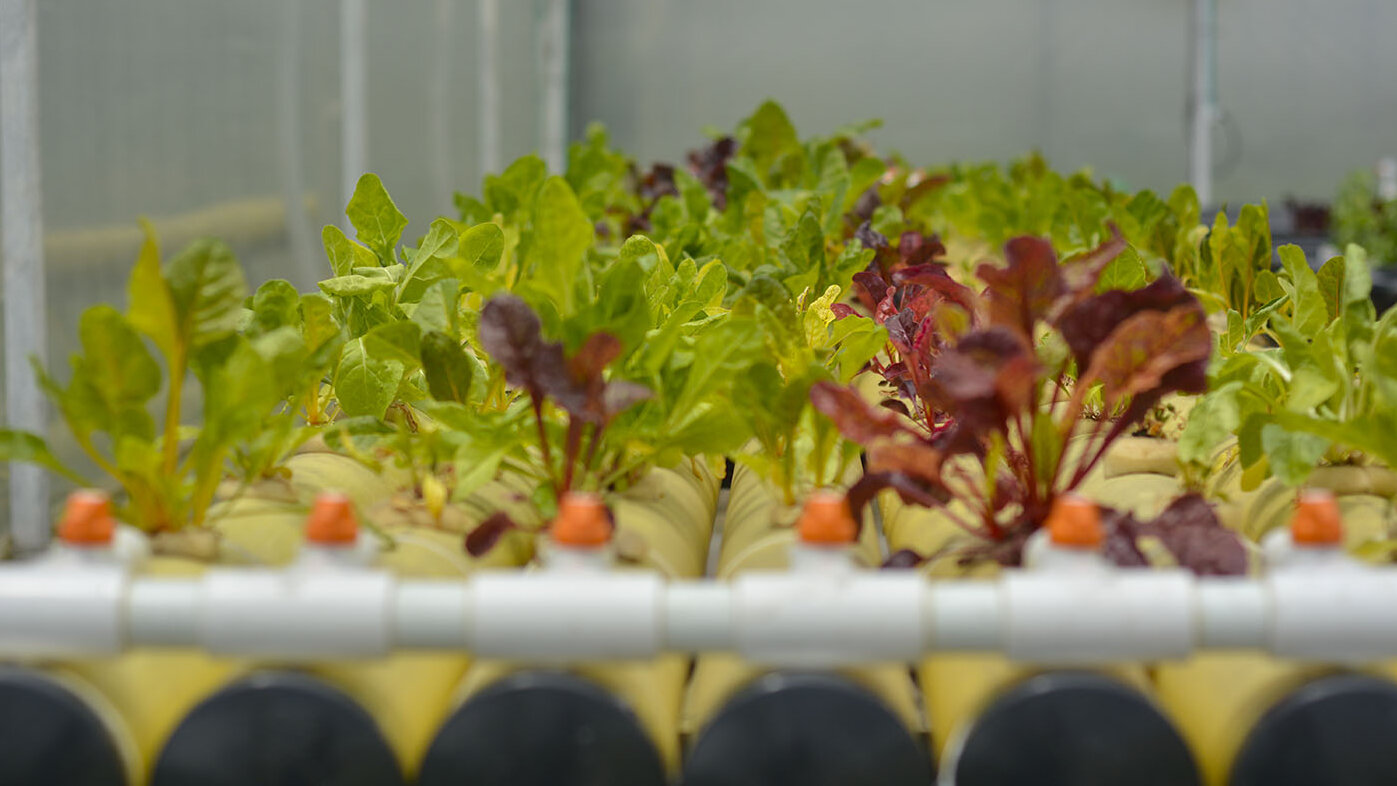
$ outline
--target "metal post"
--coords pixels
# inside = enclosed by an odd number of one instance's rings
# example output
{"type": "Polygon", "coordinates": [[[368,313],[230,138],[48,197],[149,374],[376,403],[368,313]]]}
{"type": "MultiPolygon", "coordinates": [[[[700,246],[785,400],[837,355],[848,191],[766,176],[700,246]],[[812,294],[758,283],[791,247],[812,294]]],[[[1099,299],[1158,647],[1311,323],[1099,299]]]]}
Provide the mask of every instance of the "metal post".
{"type": "Polygon", "coordinates": [[[432,49],[432,70],[430,78],[430,98],[427,109],[429,142],[428,147],[428,166],[433,185],[433,196],[438,202],[437,210],[445,210],[450,207],[454,181],[456,174],[453,163],[451,136],[452,83],[450,70],[455,54],[453,22],[455,0],[435,0],[434,15],[434,45],[432,49]]]}
{"type": "Polygon", "coordinates": [[[277,103],[281,177],[290,249],[294,258],[292,268],[300,272],[300,285],[309,286],[316,281],[324,266],[324,260],[317,253],[308,222],[305,207],[305,183],[302,116],[301,111],[301,40],[301,0],[283,0],[280,24],[279,71],[277,103]]]}
{"type": "Polygon", "coordinates": [[[1200,203],[1206,207],[1212,203],[1213,156],[1212,135],[1217,116],[1217,13],[1216,0],[1193,0],[1191,27],[1191,89],[1189,103],[1189,180],[1197,193],[1200,203]]]}
{"type": "MultiPolygon", "coordinates": [[[[367,127],[368,119],[367,96],[367,0],[341,0],[340,37],[341,160],[342,204],[347,204],[361,175],[367,170],[367,127]]],[[[352,233],[348,220],[344,219],[345,231],[352,233]]]]}
{"type": "Polygon", "coordinates": [[[537,32],[539,64],[542,83],[541,98],[541,147],[543,156],[551,172],[561,174],[566,168],[568,129],[568,88],[569,68],[570,0],[544,0],[544,6],[537,32]]]}
{"type": "Polygon", "coordinates": [[[477,47],[478,93],[477,97],[479,145],[478,149],[479,163],[478,177],[499,171],[500,161],[500,96],[498,50],[497,43],[499,32],[499,9],[498,0],[478,0],[478,32],[477,47]]]}
{"type": "MultiPolygon", "coordinates": [[[[3,232],[4,361],[7,422],[13,427],[47,433],[46,407],[29,360],[32,355],[47,361],[46,305],[38,119],[37,0],[0,0],[0,172],[2,213],[0,227],[3,232]]],[[[10,465],[10,533],[17,552],[40,550],[48,542],[50,531],[47,475],[36,465],[16,463],[10,465]]]]}

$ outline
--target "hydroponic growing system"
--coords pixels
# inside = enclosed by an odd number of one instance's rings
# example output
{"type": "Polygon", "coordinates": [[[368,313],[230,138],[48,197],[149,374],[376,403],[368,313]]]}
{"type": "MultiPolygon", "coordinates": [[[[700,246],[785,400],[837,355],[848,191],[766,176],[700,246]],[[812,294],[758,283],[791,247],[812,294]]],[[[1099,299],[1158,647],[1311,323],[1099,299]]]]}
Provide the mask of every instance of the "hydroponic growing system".
{"type": "Polygon", "coordinates": [[[0,783],[659,784],[1360,784],[1397,782],[1397,313],[1374,306],[1373,268],[1359,244],[1325,260],[1273,242],[1266,204],[1206,216],[1193,190],[1127,192],[1029,156],[1010,165],[925,165],[872,150],[860,126],[802,139],[780,106],[770,102],[678,163],[640,167],[597,127],[555,162],[527,155],[488,177],[418,239],[376,174],[357,180],[341,227],[324,227],[325,279],[310,293],[278,279],[251,288],[228,246],[209,238],[169,254],[148,225],[122,306],[94,305],[75,326],[82,347],[64,368],[33,367],[38,385],[92,472],[68,465],[38,432],[0,432],[2,456],[72,483],[49,547],[0,565],[0,783]]]}

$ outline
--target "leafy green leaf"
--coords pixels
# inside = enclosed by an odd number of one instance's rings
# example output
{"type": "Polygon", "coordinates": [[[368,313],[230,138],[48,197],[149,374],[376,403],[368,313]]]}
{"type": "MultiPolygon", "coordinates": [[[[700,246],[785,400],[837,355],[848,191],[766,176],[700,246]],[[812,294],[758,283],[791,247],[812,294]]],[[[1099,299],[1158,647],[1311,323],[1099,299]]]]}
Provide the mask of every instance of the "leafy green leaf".
{"type": "Polygon", "coordinates": [[[196,349],[233,334],[238,327],[243,301],[247,295],[247,285],[242,271],[230,249],[220,241],[202,240],[194,243],[170,261],[165,272],[177,321],[179,342],[196,349]]]}
{"type": "Polygon", "coordinates": [[[408,219],[399,211],[376,174],[368,172],[361,177],[347,206],[345,213],[356,230],[358,240],[375,253],[381,265],[386,266],[395,262],[394,250],[408,224],[408,219]]]}
{"type": "Polygon", "coordinates": [[[504,250],[504,234],[500,227],[493,223],[484,223],[471,227],[463,232],[460,239],[460,256],[469,265],[479,270],[490,271],[498,267],[504,250]]]}
{"type": "Polygon", "coordinates": [[[337,276],[348,276],[355,268],[376,266],[378,261],[373,252],[349,239],[339,227],[327,224],[322,231],[322,241],[333,272],[337,276]]]}
{"type": "Polygon", "coordinates": [[[162,272],[159,250],[154,230],[149,222],[143,219],[140,221],[144,237],[139,254],[128,283],[128,307],[127,318],[135,329],[152,340],[167,358],[174,354],[178,331],[178,321],[170,288],[162,272]]]}
{"type": "Polygon", "coordinates": [[[366,415],[382,418],[393,401],[404,373],[404,364],[396,359],[375,356],[369,348],[366,338],[362,337],[348,342],[344,345],[334,379],[335,392],[341,408],[347,415],[354,416],[366,415]]]}
{"type": "Polygon", "coordinates": [[[0,429],[0,462],[20,461],[35,464],[63,477],[82,487],[91,487],[93,484],[58,460],[41,437],[32,433],[7,429],[0,429]]]}
{"type": "Polygon", "coordinates": [[[574,286],[582,266],[584,255],[593,242],[594,227],[580,206],[571,188],[563,178],[555,176],[545,181],[539,192],[534,211],[534,226],[529,257],[529,273],[535,286],[549,295],[561,314],[571,314],[574,302],[574,286]]]}
{"type": "Polygon", "coordinates": [[[1290,431],[1274,423],[1268,423],[1261,427],[1260,435],[1261,447],[1268,459],[1273,473],[1288,485],[1296,486],[1302,483],[1319,463],[1331,443],[1328,439],[1314,434],[1290,431]]]}
{"type": "Polygon", "coordinates": [[[438,332],[430,332],[423,336],[421,344],[421,360],[430,393],[436,400],[464,403],[468,400],[473,372],[473,366],[460,344],[451,336],[438,332]]]}

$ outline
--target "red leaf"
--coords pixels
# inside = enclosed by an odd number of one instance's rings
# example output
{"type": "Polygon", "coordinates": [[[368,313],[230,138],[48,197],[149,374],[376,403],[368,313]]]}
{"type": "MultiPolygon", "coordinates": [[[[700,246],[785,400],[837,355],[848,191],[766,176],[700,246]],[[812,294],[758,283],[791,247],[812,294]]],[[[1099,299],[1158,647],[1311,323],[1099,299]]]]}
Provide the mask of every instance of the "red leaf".
{"type": "Polygon", "coordinates": [[[467,534],[464,540],[464,547],[467,553],[474,557],[481,557],[490,551],[505,533],[518,527],[506,512],[496,512],[467,534]]]}
{"type": "Polygon", "coordinates": [[[1078,300],[1068,306],[1055,318],[1054,323],[1073,353],[1080,371],[1086,369],[1097,346],[1109,336],[1119,324],[1134,314],[1144,311],[1167,311],[1178,306],[1197,303],[1196,298],[1188,292],[1177,279],[1166,273],[1147,286],[1133,291],[1114,290],[1078,300]]]}
{"type": "Polygon", "coordinates": [[[1138,527],[1137,536],[1152,536],[1158,538],[1173,555],[1177,563],[1199,575],[1241,575],[1247,573],[1248,559],[1246,549],[1237,533],[1222,525],[1205,499],[1197,494],[1188,494],[1175,500],[1155,519],[1138,527]]]}
{"type": "Polygon", "coordinates": [[[1135,314],[1120,324],[1094,351],[1087,372],[1080,377],[1080,386],[1102,382],[1104,401],[1108,408],[1113,408],[1127,396],[1157,392],[1170,372],[1191,365],[1206,367],[1213,343],[1202,309],[1196,304],[1179,306],[1167,312],[1146,311],[1135,314]]]}
{"type": "Polygon", "coordinates": [[[820,381],[811,386],[810,399],[814,407],[832,420],[845,438],[862,445],[867,445],[877,440],[913,433],[894,413],[870,405],[855,390],[827,381],[820,381]]]}
{"type": "Polygon", "coordinates": [[[1043,238],[1025,236],[1012,239],[1005,245],[1006,266],[980,265],[976,274],[986,283],[991,324],[1011,328],[1030,338],[1034,336],[1036,323],[1046,318],[1056,301],[1066,290],[1052,245],[1043,238]]]}

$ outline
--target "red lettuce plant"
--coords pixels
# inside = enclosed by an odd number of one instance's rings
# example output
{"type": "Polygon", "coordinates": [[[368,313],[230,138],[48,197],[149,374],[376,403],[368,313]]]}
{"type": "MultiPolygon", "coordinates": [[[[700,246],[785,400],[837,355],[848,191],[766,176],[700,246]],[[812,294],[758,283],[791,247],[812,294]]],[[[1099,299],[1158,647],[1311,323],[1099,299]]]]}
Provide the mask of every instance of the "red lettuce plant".
{"type": "MultiPolygon", "coordinates": [[[[1168,393],[1203,393],[1212,340],[1201,305],[1176,279],[1166,275],[1140,290],[1096,292],[1101,273],[1126,245],[1119,235],[1092,251],[1060,263],[1048,241],[1032,237],[1016,237],[1005,246],[1006,266],[982,265],[977,272],[986,289],[979,296],[957,284],[933,263],[896,269],[873,316],[887,326],[894,350],[895,390],[913,404],[913,419],[870,404],[851,389],[821,382],[811,391],[814,405],[833,420],[847,437],[866,446],[867,474],[849,495],[859,508],[881,489],[892,488],[908,503],[941,508],[957,525],[984,541],[967,559],[991,558],[1003,564],[1018,564],[1025,539],[1042,524],[1056,497],[1079,487],[1114,442],[1168,393]],[[948,506],[951,500],[963,502],[963,510],[948,506]]],[[[1133,541],[1129,548],[1111,550],[1139,556],[1133,539],[1167,529],[1172,537],[1160,539],[1170,548],[1180,525],[1148,527],[1112,514],[1113,531],[1133,541]]],[[[1210,537],[1209,560],[1232,567],[1246,564],[1241,545],[1234,537],[1210,537]]],[[[1193,526],[1219,527],[1214,517],[1199,514],[1193,526]]],[[[1197,548],[1175,556],[1202,565],[1197,548]]]]}

